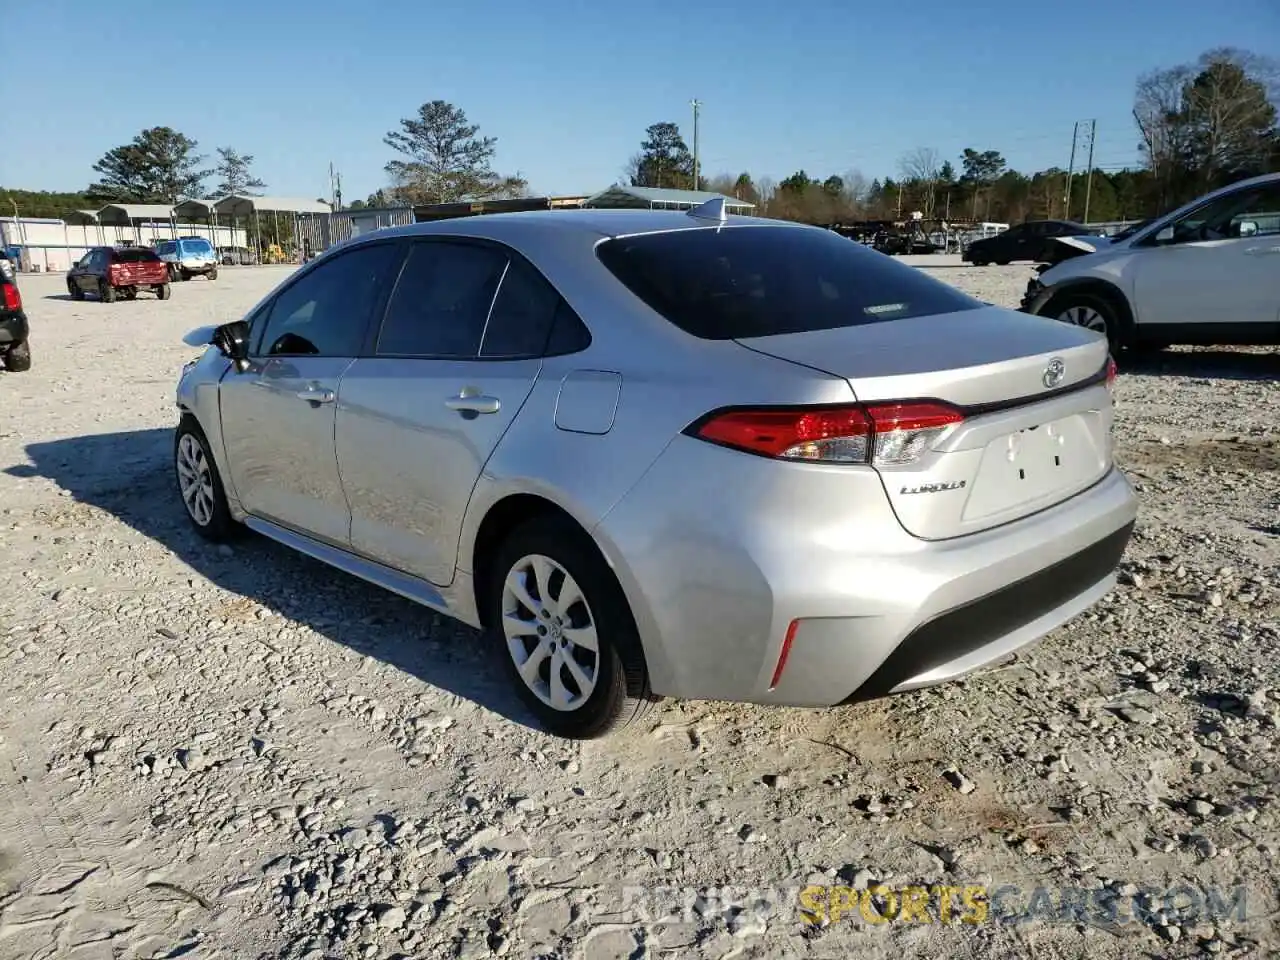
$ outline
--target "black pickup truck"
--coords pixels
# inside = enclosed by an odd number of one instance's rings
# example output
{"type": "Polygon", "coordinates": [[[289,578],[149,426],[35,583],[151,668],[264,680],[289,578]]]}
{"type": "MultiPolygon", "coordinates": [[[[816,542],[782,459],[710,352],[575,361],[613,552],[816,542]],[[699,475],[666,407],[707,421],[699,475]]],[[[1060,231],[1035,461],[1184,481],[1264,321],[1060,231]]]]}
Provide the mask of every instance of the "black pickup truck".
{"type": "Polygon", "coordinates": [[[0,355],[7,370],[17,372],[29,370],[31,363],[29,340],[29,325],[23,308],[21,295],[18,289],[15,269],[4,250],[0,248],[0,355]]]}

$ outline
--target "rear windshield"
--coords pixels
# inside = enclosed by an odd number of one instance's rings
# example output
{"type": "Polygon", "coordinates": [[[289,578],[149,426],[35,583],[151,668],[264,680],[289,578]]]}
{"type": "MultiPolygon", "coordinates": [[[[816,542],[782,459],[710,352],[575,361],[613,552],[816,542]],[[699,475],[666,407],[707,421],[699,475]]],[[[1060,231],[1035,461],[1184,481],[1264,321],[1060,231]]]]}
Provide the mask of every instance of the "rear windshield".
{"type": "Polygon", "coordinates": [[[830,231],[780,226],[744,226],[740,227],[694,229],[617,238],[600,243],[596,251],[603,265],[638,297],[673,324],[695,337],[713,340],[739,339],[846,327],[981,308],[984,304],[913,268],[830,231]]]}
{"type": "Polygon", "coordinates": [[[183,241],[184,249],[189,252],[201,254],[211,252],[212,248],[208,240],[198,239],[196,240],[187,240],[183,241]]]}
{"type": "Polygon", "coordinates": [[[114,251],[112,255],[113,262],[120,263],[128,263],[157,261],[159,258],[156,253],[150,250],[142,249],[127,249],[114,251]]]}

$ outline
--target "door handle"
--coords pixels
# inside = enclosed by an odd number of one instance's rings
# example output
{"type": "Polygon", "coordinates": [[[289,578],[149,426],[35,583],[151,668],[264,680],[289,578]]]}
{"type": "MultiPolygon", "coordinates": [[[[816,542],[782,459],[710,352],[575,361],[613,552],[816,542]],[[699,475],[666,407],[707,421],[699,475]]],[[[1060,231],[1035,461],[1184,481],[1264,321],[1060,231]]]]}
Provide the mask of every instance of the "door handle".
{"type": "Polygon", "coordinates": [[[316,387],[311,387],[296,393],[297,398],[313,404],[324,404],[331,403],[336,399],[336,395],[334,391],[327,389],[320,389],[316,387]]]}
{"type": "Polygon", "coordinates": [[[462,413],[479,414],[490,414],[497,413],[500,409],[500,400],[495,397],[483,395],[477,391],[469,389],[464,389],[460,393],[445,400],[445,404],[448,409],[462,413]]]}

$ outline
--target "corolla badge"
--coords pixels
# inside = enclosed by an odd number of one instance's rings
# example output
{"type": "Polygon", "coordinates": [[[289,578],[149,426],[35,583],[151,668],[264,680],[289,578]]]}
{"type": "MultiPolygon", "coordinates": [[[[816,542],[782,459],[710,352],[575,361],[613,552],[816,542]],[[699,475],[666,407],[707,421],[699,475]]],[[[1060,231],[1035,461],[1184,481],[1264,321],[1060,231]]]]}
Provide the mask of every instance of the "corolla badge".
{"type": "Polygon", "coordinates": [[[1059,385],[1065,377],[1065,365],[1063,361],[1060,357],[1053,357],[1048,363],[1042,376],[1042,381],[1045,387],[1051,389],[1059,385]]]}

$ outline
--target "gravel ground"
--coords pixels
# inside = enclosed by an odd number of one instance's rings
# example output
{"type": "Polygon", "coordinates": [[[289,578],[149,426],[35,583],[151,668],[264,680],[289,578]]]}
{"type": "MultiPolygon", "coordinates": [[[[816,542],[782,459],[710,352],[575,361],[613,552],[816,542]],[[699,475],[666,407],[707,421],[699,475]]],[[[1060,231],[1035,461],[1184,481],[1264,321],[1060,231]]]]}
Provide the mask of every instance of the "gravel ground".
{"type": "MultiPolygon", "coordinates": [[[[35,348],[32,372],[0,375],[0,575],[7,584],[0,613],[0,958],[624,957],[1159,957],[1275,955],[1278,830],[1280,456],[1275,425],[1280,361],[1271,351],[1170,351],[1120,375],[1117,453],[1139,489],[1143,511],[1116,591],[1099,606],[1009,665],[933,691],[832,711],[781,710],[706,703],[665,703],[642,729],[579,746],[534,731],[473,632],[258,538],[215,549],[190,533],[170,476],[173,391],[189,328],[237,317],[285,275],[284,268],[244,268],[175,286],[171,302],[72,303],[56,277],[24,277],[35,348]],[[923,896],[931,923],[908,914],[923,896]]],[[[935,268],[936,275],[995,303],[1016,304],[1027,268],[935,268]]]]}

